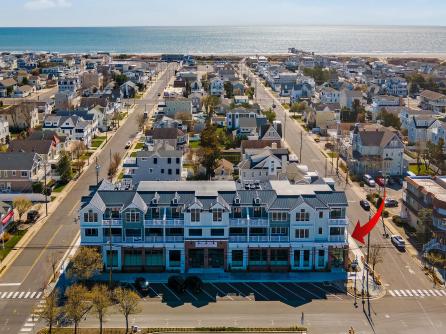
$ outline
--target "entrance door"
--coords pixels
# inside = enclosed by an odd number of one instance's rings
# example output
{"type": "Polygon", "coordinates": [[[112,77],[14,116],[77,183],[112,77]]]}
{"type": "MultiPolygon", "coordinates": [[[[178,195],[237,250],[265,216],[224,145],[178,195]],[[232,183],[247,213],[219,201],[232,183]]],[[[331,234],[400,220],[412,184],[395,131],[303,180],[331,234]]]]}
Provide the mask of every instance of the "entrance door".
{"type": "Polygon", "coordinates": [[[189,259],[188,257],[189,264],[189,268],[204,268],[204,249],[190,249],[189,252],[189,259]]]}
{"type": "Polygon", "coordinates": [[[211,268],[224,268],[224,249],[208,249],[208,267],[211,268]]]}

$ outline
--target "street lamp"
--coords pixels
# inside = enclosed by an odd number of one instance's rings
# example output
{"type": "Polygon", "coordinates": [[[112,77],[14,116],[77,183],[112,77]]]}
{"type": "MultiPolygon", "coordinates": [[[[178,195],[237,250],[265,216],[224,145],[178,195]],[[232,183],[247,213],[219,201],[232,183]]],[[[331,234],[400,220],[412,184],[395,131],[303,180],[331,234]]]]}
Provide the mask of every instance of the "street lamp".
{"type": "Polygon", "coordinates": [[[356,270],[358,266],[358,261],[356,256],[355,259],[352,263],[351,266],[354,271],[355,276],[354,283],[354,306],[357,307],[357,275],[357,271],[356,270]]]}

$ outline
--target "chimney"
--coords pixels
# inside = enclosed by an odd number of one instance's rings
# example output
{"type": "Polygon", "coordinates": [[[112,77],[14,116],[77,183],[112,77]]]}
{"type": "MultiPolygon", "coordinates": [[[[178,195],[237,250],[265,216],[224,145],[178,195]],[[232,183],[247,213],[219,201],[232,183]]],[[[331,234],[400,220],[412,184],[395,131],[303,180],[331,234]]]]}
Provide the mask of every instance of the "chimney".
{"type": "Polygon", "coordinates": [[[274,149],[277,149],[277,142],[273,142],[271,146],[273,150],[274,149]]]}

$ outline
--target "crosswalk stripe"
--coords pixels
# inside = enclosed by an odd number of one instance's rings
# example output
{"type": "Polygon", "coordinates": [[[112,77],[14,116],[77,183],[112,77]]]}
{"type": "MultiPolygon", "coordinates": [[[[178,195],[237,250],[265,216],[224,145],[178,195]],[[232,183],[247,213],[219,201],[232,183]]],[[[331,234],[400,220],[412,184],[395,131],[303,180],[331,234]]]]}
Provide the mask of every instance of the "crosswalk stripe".
{"type": "Polygon", "coordinates": [[[393,291],[391,290],[389,290],[389,292],[391,296],[395,297],[395,295],[393,291]]]}
{"type": "Polygon", "coordinates": [[[24,298],[28,298],[28,296],[29,296],[31,292],[30,291],[26,292],[26,293],[24,297],[24,298]]]}
{"type": "Polygon", "coordinates": [[[424,297],[424,295],[422,291],[422,290],[419,289],[417,290],[420,296],[424,297]]]}
{"type": "Polygon", "coordinates": [[[16,298],[19,293],[17,290],[13,295],[12,297],[13,299],[16,298]]]}
{"type": "Polygon", "coordinates": [[[405,291],[404,290],[400,290],[400,292],[402,295],[406,297],[407,296],[405,291]]]}
{"type": "Polygon", "coordinates": [[[10,298],[14,292],[9,292],[6,298],[10,298]]]}
{"type": "Polygon", "coordinates": [[[36,293],[37,292],[32,292],[32,295],[31,293],[30,298],[34,298],[34,296],[36,293]]]}
{"type": "Polygon", "coordinates": [[[445,296],[446,296],[446,291],[444,290],[439,290],[441,293],[442,294],[445,296]]]}
{"type": "Polygon", "coordinates": [[[419,295],[417,291],[415,290],[411,290],[414,295],[418,297],[419,295]]]}
{"type": "Polygon", "coordinates": [[[27,322],[23,325],[26,327],[34,327],[35,325],[35,324],[31,322],[27,322]]]}
{"type": "Polygon", "coordinates": [[[20,330],[22,332],[30,332],[34,329],[33,328],[25,327],[20,330]]]}
{"type": "Polygon", "coordinates": [[[6,296],[8,292],[4,292],[1,296],[0,298],[2,298],[2,299],[6,297],[4,296],[6,296]]]}
{"type": "Polygon", "coordinates": [[[432,290],[427,290],[429,291],[431,295],[436,297],[437,296],[435,292],[432,290]]]}
{"type": "Polygon", "coordinates": [[[394,290],[394,292],[397,296],[401,296],[399,291],[398,290],[394,290]]]}
{"type": "Polygon", "coordinates": [[[433,292],[434,292],[436,296],[442,296],[442,294],[438,291],[440,290],[433,290],[433,292]]]}
{"type": "Polygon", "coordinates": [[[428,290],[422,290],[425,295],[428,296],[430,295],[428,290]]]}
{"type": "Polygon", "coordinates": [[[40,297],[42,294],[42,292],[38,292],[36,296],[36,299],[40,298],[40,297]]]}
{"type": "Polygon", "coordinates": [[[406,290],[407,294],[412,297],[413,296],[411,291],[410,290],[406,290]]]}
{"type": "Polygon", "coordinates": [[[22,298],[25,293],[24,291],[20,293],[18,297],[19,299],[22,298]]]}

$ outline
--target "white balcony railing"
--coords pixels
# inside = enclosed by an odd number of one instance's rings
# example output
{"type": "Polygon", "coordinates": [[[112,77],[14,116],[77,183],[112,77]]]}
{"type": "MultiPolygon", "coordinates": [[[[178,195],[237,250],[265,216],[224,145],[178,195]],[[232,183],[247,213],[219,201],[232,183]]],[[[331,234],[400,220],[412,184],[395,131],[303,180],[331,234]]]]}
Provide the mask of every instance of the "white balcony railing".
{"type": "MultiPolygon", "coordinates": [[[[121,243],[123,240],[122,236],[112,236],[111,238],[111,242],[114,243],[121,243]]],[[[106,236],[103,237],[103,242],[105,243],[109,243],[110,241],[110,237],[106,236]]]]}
{"type": "Polygon", "coordinates": [[[146,236],[144,240],[146,241],[144,242],[151,243],[163,243],[164,241],[164,237],[162,236],[146,236]]]}
{"type": "Polygon", "coordinates": [[[125,240],[126,243],[142,243],[144,242],[144,238],[142,237],[126,237],[125,240]]]}
{"type": "Polygon", "coordinates": [[[165,238],[165,242],[170,243],[177,243],[182,242],[184,241],[184,237],[182,236],[166,236],[165,238]]]}
{"type": "Polygon", "coordinates": [[[252,226],[268,226],[268,224],[269,224],[267,219],[254,218],[250,218],[252,219],[249,219],[249,225],[252,226]]]}
{"type": "Polygon", "coordinates": [[[329,221],[329,225],[332,226],[347,226],[348,224],[348,219],[344,218],[345,219],[330,219],[329,221]]]}
{"type": "Polygon", "coordinates": [[[344,233],[343,235],[329,235],[328,241],[331,242],[345,242],[347,241],[347,237],[344,233]]]}
{"type": "Polygon", "coordinates": [[[269,240],[268,236],[250,236],[249,238],[249,242],[268,242],[269,240]]]}
{"type": "Polygon", "coordinates": [[[276,236],[272,235],[271,237],[270,235],[270,242],[289,242],[289,237],[287,236],[276,236]]]}
{"type": "Polygon", "coordinates": [[[102,225],[106,225],[107,226],[111,224],[113,226],[118,226],[122,225],[122,220],[118,219],[103,219],[102,221],[102,225]]]}
{"type": "Polygon", "coordinates": [[[153,219],[151,220],[144,220],[144,225],[147,226],[184,226],[184,219],[165,219],[167,220],[159,219],[153,219]]]}
{"type": "Polygon", "coordinates": [[[247,226],[248,220],[247,218],[231,218],[230,221],[230,226],[247,226]]]}
{"type": "Polygon", "coordinates": [[[247,236],[229,236],[229,241],[232,242],[239,243],[243,243],[247,242],[247,236]]]}

